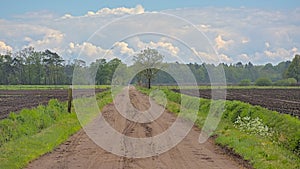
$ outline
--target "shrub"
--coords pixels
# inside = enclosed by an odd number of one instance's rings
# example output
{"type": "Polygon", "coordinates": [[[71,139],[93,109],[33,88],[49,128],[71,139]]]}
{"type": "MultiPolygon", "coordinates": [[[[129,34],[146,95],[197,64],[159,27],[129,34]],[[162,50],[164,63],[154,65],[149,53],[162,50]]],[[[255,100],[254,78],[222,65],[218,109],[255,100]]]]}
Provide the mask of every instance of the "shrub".
{"type": "Polygon", "coordinates": [[[250,86],[251,84],[251,80],[249,79],[244,79],[240,81],[239,85],[242,86],[250,86]]]}
{"type": "Polygon", "coordinates": [[[274,85],[279,86],[292,86],[297,84],[297,80],[294,78],[287,78],[289,79],[284,79],[276,81],[274,85]]]}
{"type": "Polygon", "coordinates": [[[271,86],[272,85],[272,81],[268,78],[259,78],[255,81],[255,85],[258,86],[271,86]]]}

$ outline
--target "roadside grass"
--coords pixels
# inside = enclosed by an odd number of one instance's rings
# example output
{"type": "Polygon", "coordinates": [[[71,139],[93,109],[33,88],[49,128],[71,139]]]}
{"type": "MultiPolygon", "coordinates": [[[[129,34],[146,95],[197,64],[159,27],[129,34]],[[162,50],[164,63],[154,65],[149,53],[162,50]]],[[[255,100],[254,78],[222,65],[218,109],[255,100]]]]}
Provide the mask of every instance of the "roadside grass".
{"type": "MultiPolygon", "coordinates": [[[[300,168],[300,120],[291,116],[268,110],[258,106],[253,106],[249,104],[238,101],[226,101],[225,105],[226,109],[223,113],[222,118],[217,128],[214,133],[216,137],[215,142],[220,146],[229,148],[249,162],[254,168],[261,169],[296,169],[300,168]],[[247,122],[249,130],[245,130],[236,124],[237,120],[244,117],[250,119],[249,125],[247,122]],[[261,131],[256,129],[251,129],[256,125],[252,125],[252,121],[256,119],[262,122],[260,125],[265,127],[268,126],[268,130],[261,131]],[[270,135],[263,136],[260,132],[270,132],[270,135]]],[[[162,89],[168,100],[166,108],[170,111],[176,114],[180,113],[181,94],[166,89],[162,89]]],[[[200,128],[202,128],[208,115],[210,107],[211,100],[207,99],[197,98],[200,103],[199,110],[195,124],[200,128]]],[[[149,95],[151,90],[143,88],[137,88],[142,92],[149,95]]],[[[188,97],[192,102],[196,99],[194,97],[183,95],[183,97],[188,97]]]]}
{"type": "MultiPolygon", "coordinates": [[[[80,130],[81,126],[73,109],[72,113],[67,113],[66,103],[61,103],[56,100],[50,100],[48,106],[39,106],[36,108],[22,110],[19,114],[11,113],[8,118],[0,121],[0,168],[10,169],[11,168],[21,168],[26,166],[31,161],[48,152],[50,152],[66,140],[73,134],[80,130]]],[[[102,109],[104,106],[112,101],[109,90],[101,93],[97,94],[97,100],[99,108],[102,109]]]]}

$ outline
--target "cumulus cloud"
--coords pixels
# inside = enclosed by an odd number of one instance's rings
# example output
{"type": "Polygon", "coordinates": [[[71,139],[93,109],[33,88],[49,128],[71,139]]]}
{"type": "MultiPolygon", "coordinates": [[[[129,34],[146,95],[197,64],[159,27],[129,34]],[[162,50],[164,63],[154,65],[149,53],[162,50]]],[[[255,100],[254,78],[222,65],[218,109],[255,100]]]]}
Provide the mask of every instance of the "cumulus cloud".
{"type": "Polygon", "coordinates": [[[60,18],[65,19],[69,19],[74,17],[70,14],[66,14],[60,18]]]}
{"type": "Polygon", "coordinates": [[[178,47],[173,46],[173,44],[168,42],[161,42],[163,41],[155,42],[157,43],[151,41],[148,45],[149,45],[150,48],[162,48],[168,51],[173,55],[176,56],[180,50],[179,49],[178,47]]]}
{"type": "Polygon", "coordinates": [[[196,49],[192,47],[191,49],[194,54],[198,56],[201,60],[202,62],[209,63],[218,63],[220,62],[220,58],[215,54],[209,54],[206,52],[201,51],[197,51],[196,49]]]}
{"type": "Polygon", "coordinates": [[[26,46],[31,46],[37,49],[42,50],[49,48],[57,48],[62,43],[65,36],[64,34],[59,31],[55,30],[53,30],[49,29],[49,30],[45,32],[45,34],[42,39],[36,40],[37,41],[30,39],[32,38],[26,37],[25,36],[26,40],[27,41],[31,42],[26,46]]]}
{"type": "Polygon", "coordinates": [[[277,48],[273,50],[266,50],[264,51],[264,55],[270,58],[274,59],[276,58],[285,59],[285,60],[292,57],[297,51],[298,49],[294,47],[294,48],[288,50],[283,48],[277,48]]]}
{"type": "Polygon", "coordinates": [[[19,50],[25,47],[31,46],[38,50],[52,49],[56,49],[60,47],[65,41],[65,34],[61,31],[59,29],[55,29],[44,25],[26,23],[26,22],[22,23],[10,21],[0,20],[0,36],[6,43],[13,44],[14,51],[15,50],[19,50]]]}
{"type": "Polygon", "coordinates": [[[0,54],[7,54],[5,53],[10,52],[14,49],[13,48],[5,43],[6,42],[0,41],[0,54]]]}
{"type": "Polygon", "coordinates": [[[250,40],[247,38],[242,38],[241,43],[244,44],[248,43],[250,40]]]}
{"type": "Polygon", "coordinates": [[[124,7],[109,9],[111,8],[105,8],[101,9],[94,14],[98,15],[106,15],[111,14],[115,15],[132,14],[141,14],[145,12],[144,8],[140,5],[138,5],[134,8],[128,8],[124,7]]]}
{"type": "Polygon", "coordinates": [[[218,49],[223,49],[227,50],[230,44],[231,45],[234,41],[232,40],[227,40],[227,41],[223,39],[221,35],[218,35],[215,39],[215,41],[216,49],[220,50],[218,49]]]}
{"type": "Polygon", "coordinates": [[[238,54],[239,61],[245,62],[249,62],[250,60],[250,56],[247,54],[243,53],[239,55],[238,54]]]}
{"type": "MultiPolygon", "coordinates": [[[[131,8],[122,7],[116,8],[103,8],[95,12],[93,11],[88,11],[83,17],[102,16],[111,15],[117,15],[134,14],[141,14],[145,12],[145,10],[143,6],[139,5],[135,6],[137,7],[131,8]]],[[[62,17],[60,18],[65,19],[67,19],[79,17],[81,17],[83,16],[73,16],[70,14],[66,14],[62,17]]]]}
{"type": "Polygon", "coordinates": [[[212,26],[211,25],[205,24],[201,24],[199,27],[202,29],[208,29],[212,26]]]}
{"type": "Polygon", "coordinates": [[[133,45],[137,47],[138,49],[139,50],[147,48],[161,49],[166,51],[170,54],[174,56],[178,55],[178,54],[180,51],[180,49],[171,42],[164,38],[160,38],[162,39],[155,41],[157,42],[152,41],[148,42],[144,42],[137,38],[131,43],[135,43],[133,45]]]}
{"type": "Polygon", "coordinates": [[[260,64],[270,63],[274,63],[274,61],[280,61],[292,60],[292,59],[297,52],[298,50],[298,48],[294,47],[289,49],[283,48],[275,48],[263,50],[262,52],[256,52],[251,56],[249,56],[249,60],[253,61],[254,63],[257,62],[262,63],[260,64]]]}
{"type": "Polygon", "coordinates": [[[100,47],[88,42],[84,42],[81,44],[70,42],[67,51],[70,55],[76,55],[80,54],[80,56],[77,56],[81,59],[84,60],[89,63],[90,62],[94,61],[97,59],[103,58],[108,59],[108,60],[113,58],[113,52],[110,50],[104,49],[100,47]]]}
{"type": "MultiPolygon", "coordinates": [[[[226,8],[209,7],[205,8],[190,8],[169,10],[164,12],[179,16],[194,24],[210,41],[212,45],[220,54],[224,61],[251,61],[252,63],[259,64],[269,62],[276,63],[293,57],[294,53],[299,52],[300,42],[300,24],[299,10],[282,11],[278,10],[268,10],[249,8],[226,8]]],[[[119,8],[104,8],[97,11],[86,11],[84,15],[80,16],[73,16],[70,14],[66,14],[62,17],[49,13],[27,13],[27,19],[0,20],[0,36],[2,41],[13,49],[18,50],[25,46],[31,45],[40,50],[48,49],[59,50],[63,57],[71,54],[67,51],[72,50],[72,55],[78,55],[79,49],[85,45],[87,49],[83,53],[91,54],[88,49],[100,52],[108,50],[112,44],[116,43],[115,49],[111,52],[116,55],[118,54],[129,55],[146,47],[157,48],[163,50],[172,55],[180,55],[182,51],[175,42],[159,39],[143,39],[143,42],[138,42],[135,44],[127,42],[123,42],[115,43],[120,39],[115,40],[123,31],[132,33],[139,32],[140,28],[149,27],[150,32],[154,28],[166,29],[158,18],[156,22],[145,21],[139,25],[134,22],[127,22],[125,27],[116,27],[114,31],[112,29],[98,36],[109,37],[106,41],[95,43],[94,41],[89,44],[86,41],[95,31],[112,20],[125,15],[140,14],[146,12],[143,6],[139,5],[132,8],[121,7],[119,8]],[[121,53],[113,53],[118,50],[121,53]],[[71,41],[74,45],[69,45],[71,41]]],[[[178,25],[178,23],[174,22],[174,29],[167,31],[179,33],[177,35],[186,38],[182,41],[188,42],[191,41],[195,44],[200,44],[201,40],[197,39],[192,32],[189,24],[178,25]]],[[[204,59],[217,60],[204,52],[199,52],[204,59]]]]}
{"type": "Polygon", "coordinates": [[[125,42],[116,42],[114,46],[116,48],[113,50],[116,50],[120,52],[121,54],[132,55],[135,53],[133,49],[128,47],[128,44],[125,42]]]}
{"type": "Polygon", "coordinates": [[[233,60],[228,56],[227,55],[222,53],[223,54],[219,54],[220,61],[226,63],[232,63],[233,60]]]}
{"type": "Polygon", "coordinates": [[[270,43],[269,42],[265,42],[266,49],[267,48],[271,47],[270,46],[270,43]]]}

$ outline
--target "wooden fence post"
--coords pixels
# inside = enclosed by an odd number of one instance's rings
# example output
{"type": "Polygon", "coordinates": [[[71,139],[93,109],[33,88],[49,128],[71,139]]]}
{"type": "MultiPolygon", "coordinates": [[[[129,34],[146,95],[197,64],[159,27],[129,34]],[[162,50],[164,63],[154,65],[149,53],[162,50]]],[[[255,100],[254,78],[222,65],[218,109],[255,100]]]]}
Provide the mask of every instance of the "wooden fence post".
{"type": "Polygon", "coordinates": [[[68,89],[68,112],[71,113],[72,99],[72,87],[71,85],[68,89]]]}

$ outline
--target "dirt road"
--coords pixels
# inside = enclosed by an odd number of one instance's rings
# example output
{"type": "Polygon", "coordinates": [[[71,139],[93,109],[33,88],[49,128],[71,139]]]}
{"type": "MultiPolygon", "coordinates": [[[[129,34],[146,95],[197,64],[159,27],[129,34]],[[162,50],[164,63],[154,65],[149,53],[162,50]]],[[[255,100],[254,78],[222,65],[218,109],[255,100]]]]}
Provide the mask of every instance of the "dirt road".
{"type": "MultiPolygon", "coordinates": [[[[185,169],[198,169],[202,168],[207,169],[229,169],[244,168],[229,156],[225,155],[221,149],[214,145],[212,139],[203,144],[199,144],[198,139],[200,132],[199,128],[193,127],[187,136],[177,146],[162,154],[146,158],[128,158],[115,155],[104,150],[95,144],[86,134],[83,130],[80,131],[74,135],[66,142],[52,152],[43,156],[29,164],[27,168],[34,169],[47,169],[52,168],[63,169],[67,168],[74,169],[78,168],[93,169],[100,168],[107,169],[130,168],[151,169],[156,168],[185,169]]],[[[153,122],[145,123],[138,123],[130,121],[120,115],[113,104],[110,104],[103,108],[102,114],[111,126],[121,133],[131,137],[142,138],[151,137],[163,132],[176,120],[176,117],[171,113],[164,111],[160,117],[153,122]]],[[[130,94],[131,102],[136,109],[143,110],[147,110],[150,104],[147,96],[140,93],[134,89],[130,89],[130,94]]],[[[122,95],[118,97],[123,97],[122,95]]]]}

